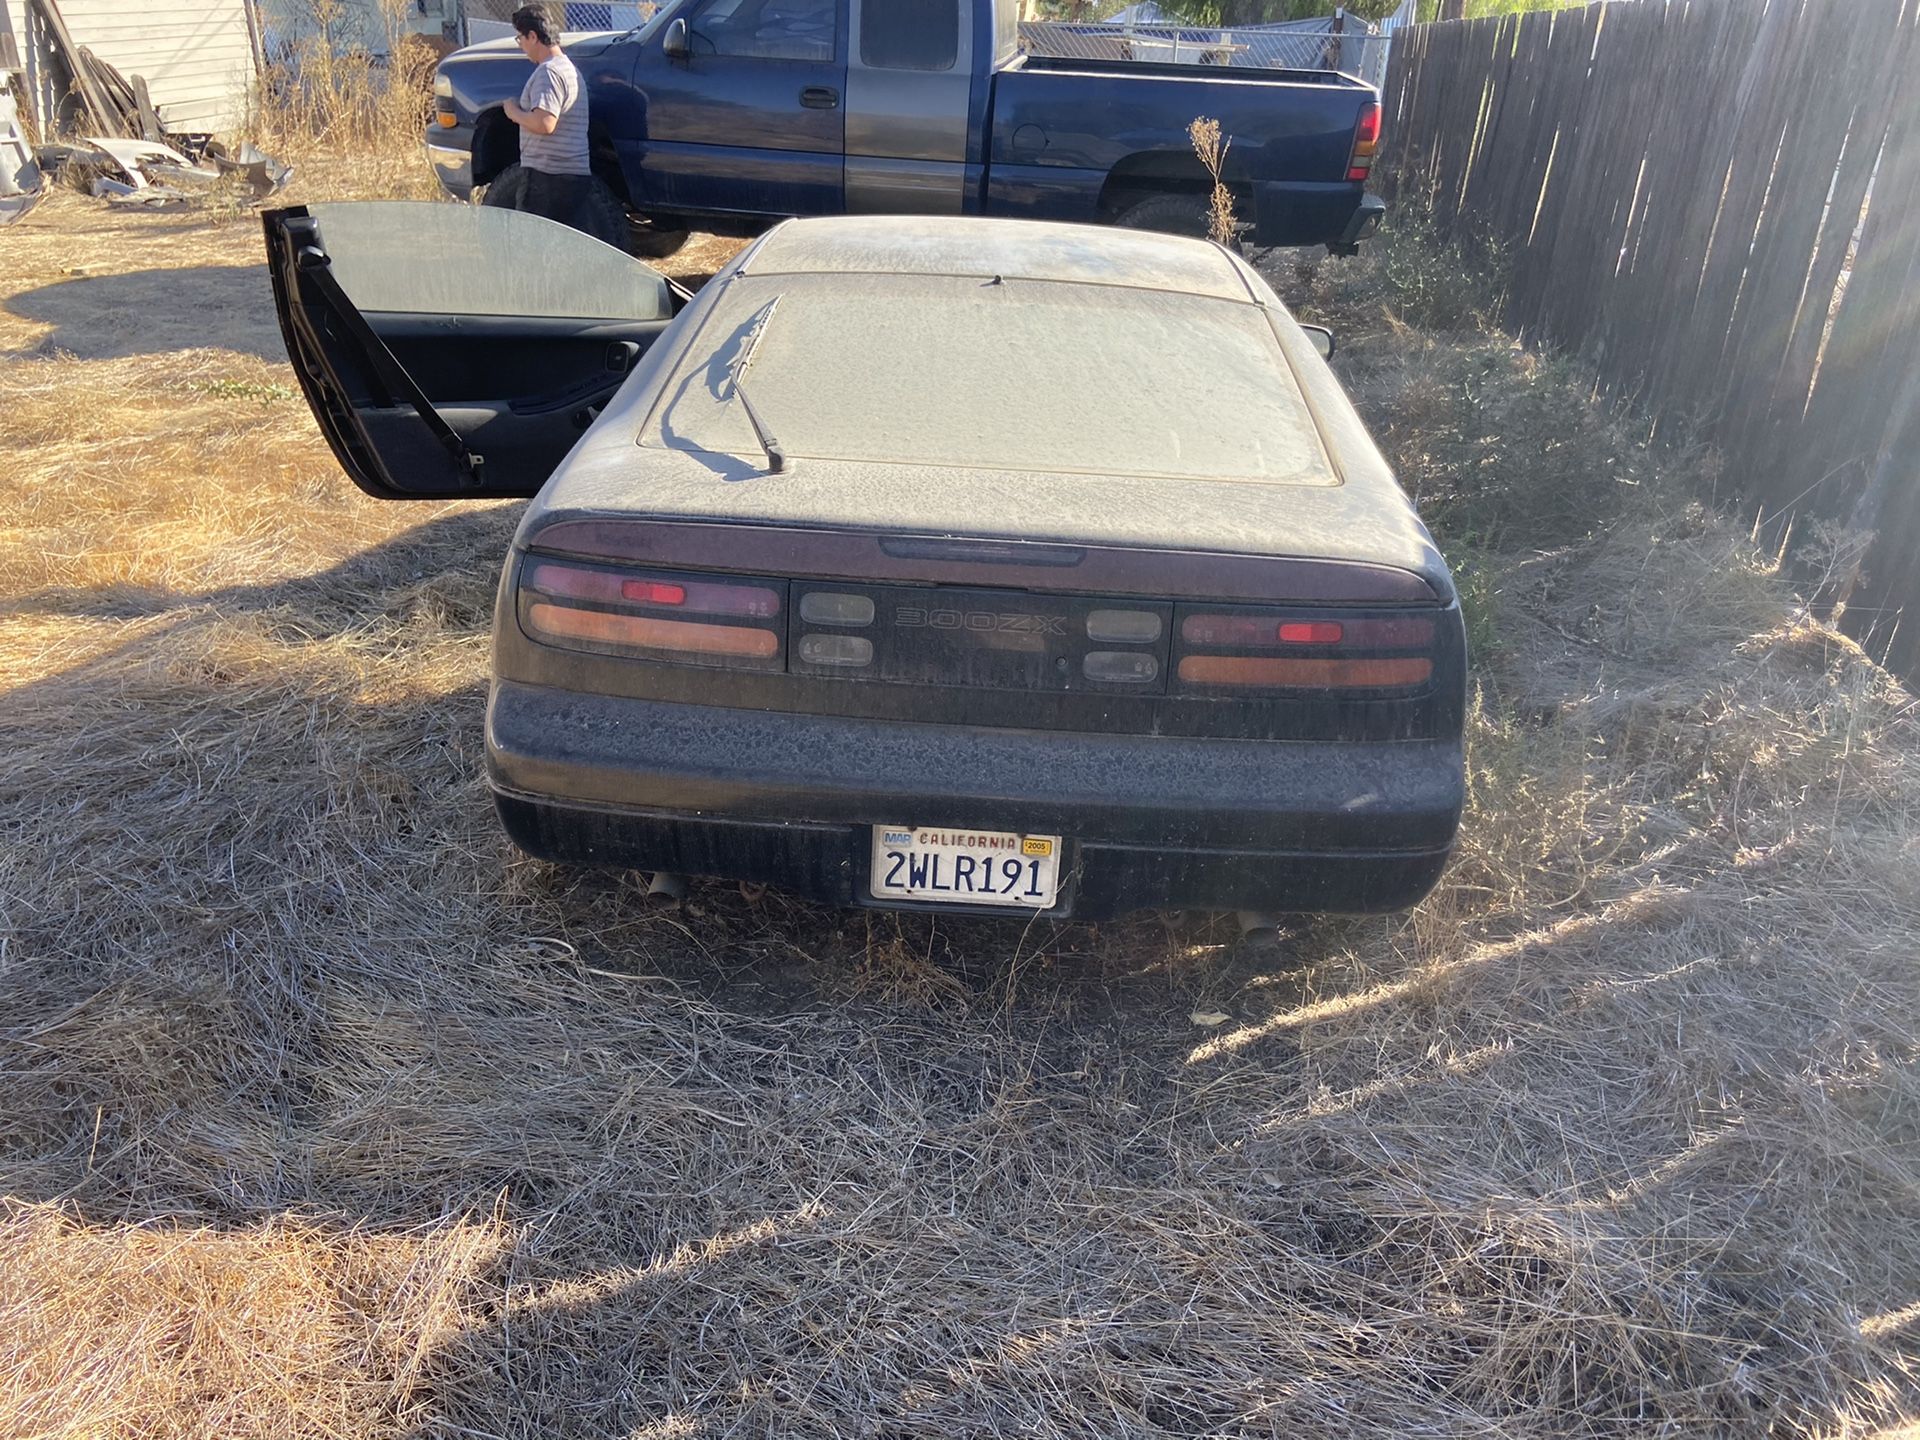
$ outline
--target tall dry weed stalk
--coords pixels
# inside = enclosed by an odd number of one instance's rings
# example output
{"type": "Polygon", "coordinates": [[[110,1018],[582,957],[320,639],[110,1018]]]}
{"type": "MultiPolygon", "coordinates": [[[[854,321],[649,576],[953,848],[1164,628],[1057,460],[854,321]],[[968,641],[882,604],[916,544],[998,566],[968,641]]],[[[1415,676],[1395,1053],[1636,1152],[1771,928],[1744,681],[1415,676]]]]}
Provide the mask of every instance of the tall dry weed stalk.
{"type": "Polygon", "coordinates": [[[270,148],[296,153],[317,151],[334,157],[398,151],[414,152],[431,111],[430,86],[436,56],[431,48],[408,29],[409,0],[377,0],[371,10],[344,0],[296,0],[290,37],[279,53],[270,57],[256,129],[270,148]]]}
{"type": "Polygon", "coordinates": [[[1189,142],[1212,180],[1208,214],[1208,238],[1222,244],[1231,244],[1238,226],[1231,193],[1222,179],[1224,163],[1231,140],[1223,141],[1219,121],[1197,116],[1188,126],[1189,142]]]}

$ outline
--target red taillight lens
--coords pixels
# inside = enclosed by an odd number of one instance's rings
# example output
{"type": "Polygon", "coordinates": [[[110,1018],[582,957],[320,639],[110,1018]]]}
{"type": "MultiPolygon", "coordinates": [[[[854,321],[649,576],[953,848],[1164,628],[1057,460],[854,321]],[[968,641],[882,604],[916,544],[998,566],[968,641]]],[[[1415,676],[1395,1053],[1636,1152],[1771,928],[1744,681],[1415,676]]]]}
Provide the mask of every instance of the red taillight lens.
{"type": "Polygon", "coordinates": [[[658,605],[677,606],[684,604],[688,596],[685,586],[650,580],[642,581],[629,580],[621,582],[620,593],[623,599],[658,605]]]}
{"type": "Polygon", "coordinates": [[[776,619],[784,608],[785,582],[636,575],[628,571],[540,559],[528,563],[519,586],[519,611],[524,631],[535,640],[564,647],[705,664],[777,669],[784,665],[781,631],[745,622],[776,619]]]}
{"type": "Polygon", "coordinates": [[[1377,151],[1381,134],[1381,111],[1378,103],[1368,102],[1363,105],[1356,123],[1354,139],[1347,179],[1351,182],[1364,182],[1369,176],[1372,163],[1377,151]]]}
{"type": "Polygon", "coordinates": [[[523,584],[544,593],[567,598],[618,604],[624,603],[671,607],[692,613],[768,619],[780,613],[781,593],[768,585],[636,578],[629,574],[554,562],[533,563],[523,584]]]}
{"type": "Polygon", "coordinates": [[[1335,621],[1279,620],[1270,616],[1195,614],[1181,617],[1181,638],[1189,646],[1216,647],[1268,647],[1299,644],[1339,644],[1385,648],[1429,647],[1434,637],[1434,621],[1425,617],[1366,618],[1335,621]]]}
{"type": "Polygon", "coordinates": [[[1197,689],[1230,688],[1363,690],[1402,689],[1427,685],[1434,675],[1435,619],[1424,615],[1358,615],[1332,619],[1249,609],[1231,613],[1191,612],[1179,606],[1174,672],[1181,685],[1197,689]]]}

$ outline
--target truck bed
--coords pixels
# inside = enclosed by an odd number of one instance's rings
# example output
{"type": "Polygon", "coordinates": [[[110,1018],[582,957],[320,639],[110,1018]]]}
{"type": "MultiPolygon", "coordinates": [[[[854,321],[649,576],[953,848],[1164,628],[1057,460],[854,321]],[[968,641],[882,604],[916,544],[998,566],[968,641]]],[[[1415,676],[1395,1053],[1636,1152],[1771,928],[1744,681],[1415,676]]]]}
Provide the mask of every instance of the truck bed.
{"type": "Polygon", "coordinates": [[[1201,63],[1048,55],[1027,52],[1006,69],[1010,70],[1085,73],[1125,79],[1138,76],[1156,76],[1175,79],[1221,79],[1280,82],[1362,90],[1371,89],[1364,82],[1343,72],[1319,69],[1263,67],[1220,67],[1201,63]]]}
{"type": "Polygon", "coordinates": [[[1253,221],[1258,244],[1316,244],[1339,231],[1359,204],[1365,185],[1346,179],[1361,110],[1378,102],[1372,86],[1336,71],[1264,69],[1025,55],[994,74],[988,142],[988,212],[1098,221],[1124,212],[1130,186],[1145,194],[1171,187],[1205,193],[1211,183],[1184,139],[1194,119],[1215,119],[1229,145],[1224,173],[1244,219],[1253,221]]]}

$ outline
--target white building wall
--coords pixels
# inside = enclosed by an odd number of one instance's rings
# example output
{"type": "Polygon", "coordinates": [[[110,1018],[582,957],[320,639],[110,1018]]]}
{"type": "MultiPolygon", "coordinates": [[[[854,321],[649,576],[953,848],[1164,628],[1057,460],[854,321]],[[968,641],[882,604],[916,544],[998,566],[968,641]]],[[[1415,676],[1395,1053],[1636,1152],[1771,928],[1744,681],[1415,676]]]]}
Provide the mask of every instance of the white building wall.
{"type": "MultiPolygon", "coordinates": [[[[74,40],[127,76],[143,75],[164,129],[176,133],[232,134],[246,122],[254,78],[254,59],[244,0],[99,0],[59,0],[59,9],[74,40]]],[[[1,0],[26,66],[37,117],[43,125],[61,99],[36,13],[30,26],[27,0],[1,0]]]]}

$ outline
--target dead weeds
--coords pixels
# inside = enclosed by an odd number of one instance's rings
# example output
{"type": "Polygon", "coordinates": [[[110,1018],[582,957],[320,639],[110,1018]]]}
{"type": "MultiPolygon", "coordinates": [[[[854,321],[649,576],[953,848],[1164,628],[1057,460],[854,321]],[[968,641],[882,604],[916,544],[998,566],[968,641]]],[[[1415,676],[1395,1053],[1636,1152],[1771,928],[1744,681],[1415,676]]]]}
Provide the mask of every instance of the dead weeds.
{"type": "Polygon", "coordinates": [[[1710,475],[1642,451],[1562,373],[1467,325],[1443,336],[1413,328],[1369,278],[1420,259],[1392,248],[1342,271],[1344,363],[1368,417],[1479,575],[1471,809],[1458,863],[1413,917],[1305,924],[1278,954],[1231,945],[1219,925],[1026,926],[836,913],[710,884],[676,907],[623,877],[569,872],[516,857],[487,810],[480,751],[490,591],[517,506],[383,505],[352,493],[287,386],[252,229],[210,218],[102,237],[80,199],[56,196],[8,236],[11,295],[0,299],[0,411],[11,501],[1,542],[0,1185],[0,1433],[105,1436],[1689,1434],[1863,1436],[1912,1423],[1920,1352],[1919,753],[1911,699],[1845,641],[1808,621],[1767,564],[1698,503],[1710,475]],[[84,282],[104,276],[144,298],[104,330],[84,282]]]}

